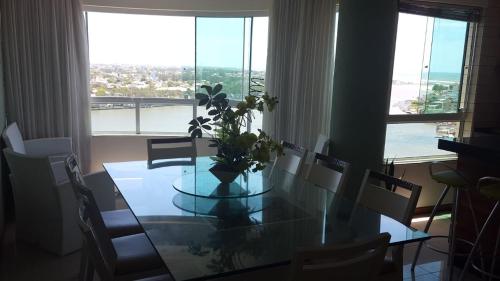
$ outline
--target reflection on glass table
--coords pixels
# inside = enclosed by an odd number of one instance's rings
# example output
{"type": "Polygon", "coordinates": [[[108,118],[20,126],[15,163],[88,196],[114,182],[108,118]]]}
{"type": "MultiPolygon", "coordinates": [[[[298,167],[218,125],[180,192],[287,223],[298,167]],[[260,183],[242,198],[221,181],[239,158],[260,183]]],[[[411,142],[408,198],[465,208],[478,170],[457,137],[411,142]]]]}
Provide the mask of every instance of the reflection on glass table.
{"type": "Polygon", "coordinates": [[[213,199],[190,196],[176,191],[171,184],[193,166],[176,166],[148,169],[145,161],[103,164],[105,168],[118,188],[176,281],[206,279],[271,266],[283,265],[289,263],[296,249],[301,247],[310,248],[350,242],[371,237],[383,232],[391,233],[391,245],[405,244],[428,239],[426,234],[408,227],[390,218],[363,207],[283,171],[275,170],[270,174],[264,171],[274,185],[271,190],[258,196],[228,199],[213,199]]]}
{"type": "Polygon", "coordinates": [[[269,191],[273,185],[269,177],[265,175],[262,171],[254,172],[249,172],[245,175],[238,176],[234,181],[229,184],[222,184],[209,170],[214,163],[209,157],[198,157],[194,166],[183,166],[182,175],[173,181],[173,187],[179,192],[194,196],[214,198],[234,198],[251,196],[255,196],[269,191]]]}
{"type": "Polygon", "coordinates": [[[260,212],[267,206],[269,206],[270,201],[263,202],[262,198],[257,196],[234,198],[211,198],[195,196],[179,193],[173,197],[173,204],[181,210],[192,213],[195,215],[205,215],[210,216],[223,217],[228,214],[243,214],[248,215],[260,212]]]}

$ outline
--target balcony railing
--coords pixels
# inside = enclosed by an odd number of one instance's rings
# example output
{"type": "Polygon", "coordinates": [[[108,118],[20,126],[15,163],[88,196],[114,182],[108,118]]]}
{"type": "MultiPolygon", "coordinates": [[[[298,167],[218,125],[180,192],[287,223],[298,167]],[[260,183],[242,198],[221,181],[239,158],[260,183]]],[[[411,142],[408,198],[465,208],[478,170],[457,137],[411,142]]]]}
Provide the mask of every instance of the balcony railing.
{"type": "MultiPolygon", "coordinates": [[[[202,114],[198,112],[199,107],[196,99],[183,99],[161,98],[124,97],[90,97],[91,110],[128,109],[134,109],[135,119],[135,133],[138,134],[144,133],[141,129],[141,108],[145,108],[153,106],[176,106],[174,105],[192,106],[192,119],[202,114]]],[[[180,131],[159,131],[153,133],[164,133],[187,134],[188,125],[186,122],[185,126],[186,130],[180,131]]],[[[235,100],[230,100],[230,105],[234,107],[241,101],[235,100]]],[[[120,130],[114,131],[110,130],[109,132],[97,131],[99,133],[112,133],[123,132],[120,130]]],[[[251,132],[251,120],[248,121],[247,131],[251,132]]],[[[93,133],[97,132],[92,128],[93,133]]],[[[149,130],[148,133],[152,133],[149,130]]]]}

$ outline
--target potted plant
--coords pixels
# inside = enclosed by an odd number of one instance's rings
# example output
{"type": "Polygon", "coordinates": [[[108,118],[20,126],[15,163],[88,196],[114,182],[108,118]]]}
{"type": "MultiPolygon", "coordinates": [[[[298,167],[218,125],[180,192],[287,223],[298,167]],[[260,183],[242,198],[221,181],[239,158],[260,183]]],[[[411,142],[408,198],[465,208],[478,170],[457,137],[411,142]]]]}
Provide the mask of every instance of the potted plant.
{"type": "Polygon", "coordinates": [[[255,172],[264,169],[274,151],[278,155],[282,155],[282,146],[260,129],[258,134],[247,132],[246,127],[248,121],[254,118],[253,109],[261,113],[266,109],[271,112],[278,102],[277,97],[270,97],[267,93],[263,94],[254,92],[248,95],[232,109],[226,94],[222,92],[223,87],[220,83],[213,87],[204,85],[200,87],[205,89],[206,93],[196,93],[195,97],[199,102],[199,106],[205,106],[208,111],[209,118],[200,116],[190,121],[188,131],[193,138],[201,138],[204,132],[211,136],[209,147],[217,147],[217,155],[213,158],[215,165],[209,170],[223,183],[230,183],[241,174],[245,175],[249,171],[255,172]]]}

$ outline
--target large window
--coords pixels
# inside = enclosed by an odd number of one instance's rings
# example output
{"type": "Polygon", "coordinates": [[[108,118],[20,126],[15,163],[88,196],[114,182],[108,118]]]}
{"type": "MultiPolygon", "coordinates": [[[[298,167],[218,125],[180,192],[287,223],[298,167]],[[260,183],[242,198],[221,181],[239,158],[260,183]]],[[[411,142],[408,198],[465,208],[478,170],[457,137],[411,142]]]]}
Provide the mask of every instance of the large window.
{"type": "Polygon", "coordinates": [[[385,153],[385,158],[405,158],[442,156],[450,153],[437,149],[438,138],[448,137],[452,138],[460,136],[460,129],[463,116],[462,111],[466,99],[467,89],[467,64],[471,55],[473,25],[467,21],[448,19],[405,13],[400,13],[399,17],[393,73],[393,78],[386,138],[385,153]]]}
{"type": "MultiPolygon", "coordinates": [[[[241,17],[225,18],[122,14],[89,12],[87,16],[89,37],[91,108],[92,130],[93,134],[126,133],[134,133],[187,134],[188,122],[195,116],[206,114],[205,109],[198,106],[193,94],[200,90],[200,85],[222,83],[229,98],[236,104],[248,93],[252,83],[264,83],[267,45],[268,17],[241,17]]],[[[256,120],[246,129],[254,131],[261,127],[262,117],[258,113],[256,120]]]]}

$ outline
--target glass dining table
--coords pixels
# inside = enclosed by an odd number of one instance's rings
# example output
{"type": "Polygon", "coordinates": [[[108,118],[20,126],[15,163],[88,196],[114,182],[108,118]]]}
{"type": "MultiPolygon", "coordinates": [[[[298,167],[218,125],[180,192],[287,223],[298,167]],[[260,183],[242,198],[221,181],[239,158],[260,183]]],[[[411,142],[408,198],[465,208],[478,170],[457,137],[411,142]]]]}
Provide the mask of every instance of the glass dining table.
{"type": "Polygon", "coordinates": [[[106,163],[104,167],[139,222],[175,280],[201,280],[270,267],[284,265],[290,262],[294,252],[300,248],[313,248],[369,238],[384,232],[391,233],[390,245],[400,245],[428,239],[427,234],[408,227],[392,219],[344,198],[330,191],[312,184],[297,176],[268,167],[264,171],[237,178],[233,184],[223,192],[214,176],[206,172],[212,161],[206,157],[198,157],[193,164],[166,166],[149,169],[146,161],[106,163]]]}

